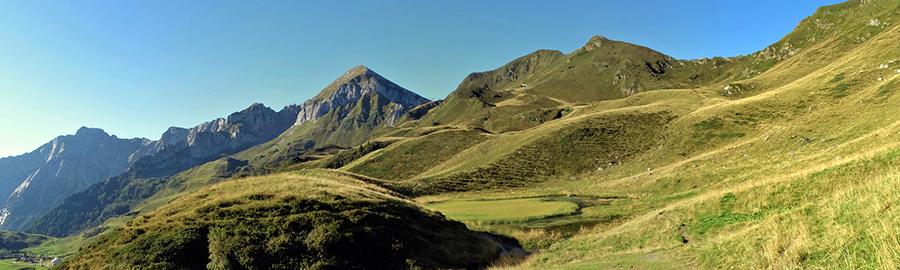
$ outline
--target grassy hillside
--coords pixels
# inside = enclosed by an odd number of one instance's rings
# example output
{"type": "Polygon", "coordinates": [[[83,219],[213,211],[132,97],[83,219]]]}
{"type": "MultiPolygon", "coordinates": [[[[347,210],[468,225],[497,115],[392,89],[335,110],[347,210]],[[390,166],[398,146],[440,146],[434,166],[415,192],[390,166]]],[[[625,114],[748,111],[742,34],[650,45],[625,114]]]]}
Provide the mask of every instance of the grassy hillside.
{"type": "Polygon", "coordinates": [[[110,269],[141,267],[159,269],[230,269],[234,268],[253,269],[294,268],[331,269],[367,268],[376,265],[380,268],[401,269],[421,267],[428,268],[469,268],[485,265],[499,254],[499,249],[487,240],[457,223],[423,209],[392,192],[352,175],[320,170],[308,170],[262,177],[251,177],[218,184],[183,197],[155,211],[132,220],[124,227],[106,236],[65,261],[61,267],[68,269],[89,269],[97,265],[105,265],[110,269]]]}
{"type": "Polygon", "coordinates": [[[361,162],[347,167],[346,170],[385,180],[399,180],[410,179],[422,171],[426,170],[461,151],[487,139],[489,135],[485,134],[482,130],[464,129],[446,129],[425,135],[414,139],[396,143],[372,155],[361,162]]]}
{"type": "MultiPolygon", "coordinates": [[[[390,105],[374,94],[347,108],[335,108],[319,121],[298,126],[267,144],[193,169],[155,184],[133,183],[148,190],[126,188],[101,211],[127,209],[130,215],[115,217],[99,228],[124,228],[89,232],[100,240],[66,262],[72,269],[113,263],[112,268],[131,266],[166,268],[296,268],[346,268],[375,264],[399,268],[482,267],[500,253],[494,246],[447,218],[462,222],[469,228],[512,236],[535,253],[528,257],[510,256],[491,266],[495,269],[669,269],[896,268],[900,254],[895,226],[900,216],[896,210],[900,154],[900,56],[900,2],[864,0],[823,7],[774,45],[747,56],[680,61],[643,47],[596,37],[574,52],[539,51],[515,60],[497,70],[472,74],[445,100],[422,107],[390,127],[372,125],[390,105]],[[325,168],[342,170],[312,170],[248,177],[304,168],[325,168]],[[326,149],[316,147],[321,142],[343,146],[326,149]],[[442,212],[446,218],[419,205],[442,212]]],[[[97,226],[112,214],[93,221],[97,226]]]]}
{"type": "Polygon", "coordinates": [[[225,158],[190,169],[171,177],[139,179],[131,175],[125,175],[111,178],[84,191],[75,194],[67,198],[60,206],[41,217],[26,231],[61,237],[71,236],[91,230],[96,227],[101,225],[109,219],[125,214],[135,215],[140,212],[138,206],[152,210],[172,200],[176,197],[228,178],[248,163],[229,158],[225,158]]]}
{"type": "MultiPolygon", "coordinates": [[[[598,101],[617,99],[643,92],[662,89],[684,89],[709,86],[754,78],[767,71],[776,64],[808,50],[823,51],[845,51],[875,36],[899,18],[895,8],[897,3],[889,1],[876,1],[868,2],[850,1],[845,3],[821,8],[813,15],[800,22],[794,30],[779,41],[764,49],[751,54],[727,58],[717,57],[692,60],[678,60],[645,47],[595,36],[581,48],[567,54],[557,51],[541,50],[517,59],[495,70],[469,74],[435,111],[421,118],[420,125],[468,125],[484,128],[495,133],[523,130],[556,118],[558,110],[598,101]]],[[[760,85],[742,85],[729,92],[728,96],[743,97],[755,94],[774,86],[768,81],[759,81],[760,85]]],[[[814,70],[804,66],[798,66],[783,77],[770,77],[777,82],[796,79],[814,70]]],[[[819,55],[805,54],[809,61],[820,62],[834,61],[839,54],[824,53],[819,55]]]]}
{"type": "MultiPolygon", "coordinates": [[[[753,61],[747,58],[721,58],[694,60],[678,60],[645,47],[595,36],[584,46],[566,55],[558,51],[541,50],[515,60],[495,70],[470,74],[446,100],[421,119],[420,124],[424,126],[439,124],[469,125],[484,128],[495,133],[522,130],[562,117],[572,107],[599,101],[618,99],[650,90],[692,88],[729,80],[753,61]]],[[[758,69],[763,73],[767,67],[758,69]]]]}
{"type": "Polygon", "coordinates": [[[52,240],[54,238],[41,235],[29,234],[18,232],[0,231],[0,249],[11,250],[19,250],[38,246],[45,242],[52,240]]]}
{"type": "MultiPolygon", "coordinates": [[[[542,190],[520,190],[516,192],[575,193],[584,196],[613,196],[630,198],[630,209],[637,210],[616,224],[587,229],[582,234],[553,245],[521,265],[497,268],[522,269],[646,268],[829,269],[891,268],[897,265],[896,231],[891,224],[896,223],[897,212],[893,206],[896,196],[899,117],[895,111],[900,100],[896,81],[900,75],[900,52],[888,49],[900,40],[900,29],[890,25],[865,40],[847,47],[839,37],[820,43],[773,66],[771,70],[741,84],[756,85],[759,92],[749,97],[739,98],[722,96],[722,87],[696,89],[706,97],[701,107],[669,123],[668,139],[632,170],[627,166],[605,172],[579,175],[580,180],[542,190]],[[663,155],[680,157],[666,160],[663,155]],[[810,61],[815,59],[833,59],[829,61],[810,61]]],[[[897,14],[896,2],[852,2],[819,10],[852,14],[879,4],[876,15],[897,14]]],[[[869,27],[870,14],[846,23],[869,27]]]]}
{"type": "Polygon", "coordinates": [[[269,171],[276,171],[280,168],[307,161],[295,159],[303,155],[310,149],[330,147],[352,147],[360,145],[370,140],[398,129],[383,123],[397,104],[389,101],[374,91],[366,94],[355,103],[333,109],[316,121],[310,121],[291,128],[276,139],[237,154],[233,157],[243,160],[248,160],[253,167],[258,169],[265,168],[269,171]]]}

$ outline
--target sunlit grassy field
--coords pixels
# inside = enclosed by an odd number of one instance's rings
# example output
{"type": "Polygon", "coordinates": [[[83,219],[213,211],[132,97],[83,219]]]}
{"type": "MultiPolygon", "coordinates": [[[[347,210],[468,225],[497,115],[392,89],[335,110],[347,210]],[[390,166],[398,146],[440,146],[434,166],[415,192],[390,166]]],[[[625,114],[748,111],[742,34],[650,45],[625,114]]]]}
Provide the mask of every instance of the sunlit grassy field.
{"type": "Polygon", "coordinates": [[[504,224],[521,223],[529,221],[574,214],[579,208],[575,203],[564,201],[553,201],[541,198],[530,198],[526,199],[488,200],[453,201],[431,204],[428,207],[439,211],[449,217],[457,220],[491,224],[504,224]]]}
{"type": "Polygon", "coordinates": [[[37,266],[33,266],[29,263],[15,262],[15,259],[8,259],[4,260],[0,260],[0,270],[11,270],[34,269],[42,269],[41,267],[37,266]]]}
{"type": "MultiPolygon", "coordinates": [[[[536,126],[524,125],[523,114],[510,132],[492,133],[465,125],[416,128],[412,122],[394,131],[392,143],[337,155],[341,169],[382,180],[329,170],[314,170],[237,180],[206,187],[216,180],[212,176],[184,183],[184,188],[159,194],[143,205],[138,218],[124,216],[108,221],[109,228],[125,227],[122,238],[148,237],[146,232],[162,228],[174,230],[201,224],[210,227],[244,214],[277,216],[276,209],[293,209],[282,201],[292,196],[339,205],[343,202],[391,202],[425,211],[434,210],[475,230],[511,236],[532,253],[527,259],[495,264],[493,269],[895,269],[900,267],[900,210],[900,168],[900,50],[890,50],[900,43],[899,26],[872,28],[864,20],[835,25],[850,30],[833,35],[797,26],[802,39],[790,35],[779,43],[807,44],[812,37],[820,39],[785,59],[758,61],[749,67],[766,73],[734,74],[735,81],[700,87],[647,91],[623,98],[586,104],[560,102],[558,117],[536,126]],[[722,89],[737,87],[746,90],[738,95],[725,94],[722,89]]],[[[72,238],[58,240],[44,249],[58,253],[86,243],[72,238]]],[[[111,238],[101,244],[124,251],[138,249],[126,240],[111,238]]],[[[478,115],[483,104],[456,103],[467,116],[478,115]]],[[[516,97],[496,104],[495,113],[505,110],[524,103],[516,97]]],[[[834,12],[816,19],[844,20],[846,12],[834,12]]],[[[900,12],[884,14],[869,10],[884,20],[900,17],[900,12]]],[[[86,262],[99,264],[105,255],[96,252],[86,262]]],[[[252,235],[249,224],[237,224],[242,233],[252,235]]],[[[178,237],[151,235],[167,241],[181,241],[178,237]]],[[[197,167],[197,173],[211,174],[211,168],[197,167]]],[[[451,117],[447,110],[434,120],[451,117]]],[[[815,26],[807,20],[801,26],[815,26]]],[[[749,57],[732,61],[753,61],[749,57]]]]}

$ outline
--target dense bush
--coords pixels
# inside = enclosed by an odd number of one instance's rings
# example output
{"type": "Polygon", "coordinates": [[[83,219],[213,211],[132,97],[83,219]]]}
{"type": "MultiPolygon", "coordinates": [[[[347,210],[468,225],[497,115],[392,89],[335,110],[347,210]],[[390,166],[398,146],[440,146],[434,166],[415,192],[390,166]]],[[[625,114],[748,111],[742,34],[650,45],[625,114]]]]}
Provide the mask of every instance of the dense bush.
{"type": "MultiPolygon", "coordinates": [[[[275,177],[246,178],[224,183],[186,196],[148,215],[137,217],[125,227],[104,236],[63,264],[65,269],[90,269],[97,265],[107,265],[107,269],[131,269],[135,267],[149,269],[408,269],[417,267],[430,268],[482,268],[499,255],[498,249],[476,233],[468,230],[464,225],[382,193],[388,190],[359,192],[339,190],[349,183],[334,184],[320,178],[279,175],[275,177]]],[[[355,179],[357,185],[367,185],[355,179]]]]}

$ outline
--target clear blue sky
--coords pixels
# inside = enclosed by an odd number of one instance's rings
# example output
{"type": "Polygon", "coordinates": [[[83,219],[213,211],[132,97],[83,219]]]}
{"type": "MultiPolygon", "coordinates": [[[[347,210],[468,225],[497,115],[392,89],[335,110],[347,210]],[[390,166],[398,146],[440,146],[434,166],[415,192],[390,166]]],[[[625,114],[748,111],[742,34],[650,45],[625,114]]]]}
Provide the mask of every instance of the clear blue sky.
{"type": "Polygon", "coordinates": [[[818,7],[841,2],[821,0],[774,1],[299,1],[27,1],[5,1],[0,9],[0,157],[25,153],[60,135],[73,133],[81,126],[99,127],[122,138],[141,137],[156,139],[170,126],[190,127],[241,110],[258,101],[277,110],[289,104],[303,103],[348,69],[363,64],[391,80],[432,100],[446,97],[469,72],[490,70],[538,49],[556,49],[568,54],[596,35],[646,46],[680,59],[749,54],[779,40],[818,7]]]}

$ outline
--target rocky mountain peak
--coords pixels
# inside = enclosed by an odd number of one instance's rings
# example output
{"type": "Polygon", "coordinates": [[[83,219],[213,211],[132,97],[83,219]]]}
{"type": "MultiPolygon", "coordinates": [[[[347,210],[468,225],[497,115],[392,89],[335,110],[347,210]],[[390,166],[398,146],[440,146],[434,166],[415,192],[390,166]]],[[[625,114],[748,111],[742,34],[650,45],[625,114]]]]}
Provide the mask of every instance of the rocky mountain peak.
{"type": "Polygon", "coordinates": [[[266,107],[264,104],[260,103],[255,103],[251,105],[251,106],[244,110],[239,113],[245,113],[243,114],[250,113],[264,111],[269,111],[273,112],[275,111],[270,108],[266,107]]]}
{"type": "Polygon", "coordinates": [[[591,51],[595,49],[599,48],[603,46],[603,44],[611,42],[612,41],[600,35],[594,35],[582,48],[586,51],[591,51]]]}
{"type": "Polygon", "coordinates": [[[347,71],[340,77],[337,79],[339,80],[352,78],[360,75],[367,74],[371,74],[378,75],[373,71],[372,71],[367,67],[363,65],[359,65],[354,67],[347,71]]]}
{"type": "Polygon", "coordinates": [[[83,126],[77,130],[75,134],[76,137],[109,137],[109,134],[107,133],[103,130],[99,128],[92,128],[84,126],[83,126]]]}
{"type": "Polygon", "coordinates": [[[96,182],[124,172],[133,161],[132,157],[141,157],[139,150],[150,142],[145,139],[119,139],[98,128],[81,127],[74,135],[65,135],[57,137],[33,151],[16,157],[0,160],[0,200],[0,226],[1,230],[20,230],[29,225],[33,220],[59,203],[63,198],[96,182]]]}
{"type": "MultiPolygon", "coordinates": [[[[315,121],[334,108],[342,107],[355,102],[368,93],[375,92],[390,101],[398,105],[393,115],[401,115],[410,109],[429,100],[392,82],[365,66],[360,65],[353,68],[344,73],[316,96],[301,105],[295,125],[299,125],[309,121],[315,121]]],[[[388,124],[394,123],[392,118],[388,124]]]]}

